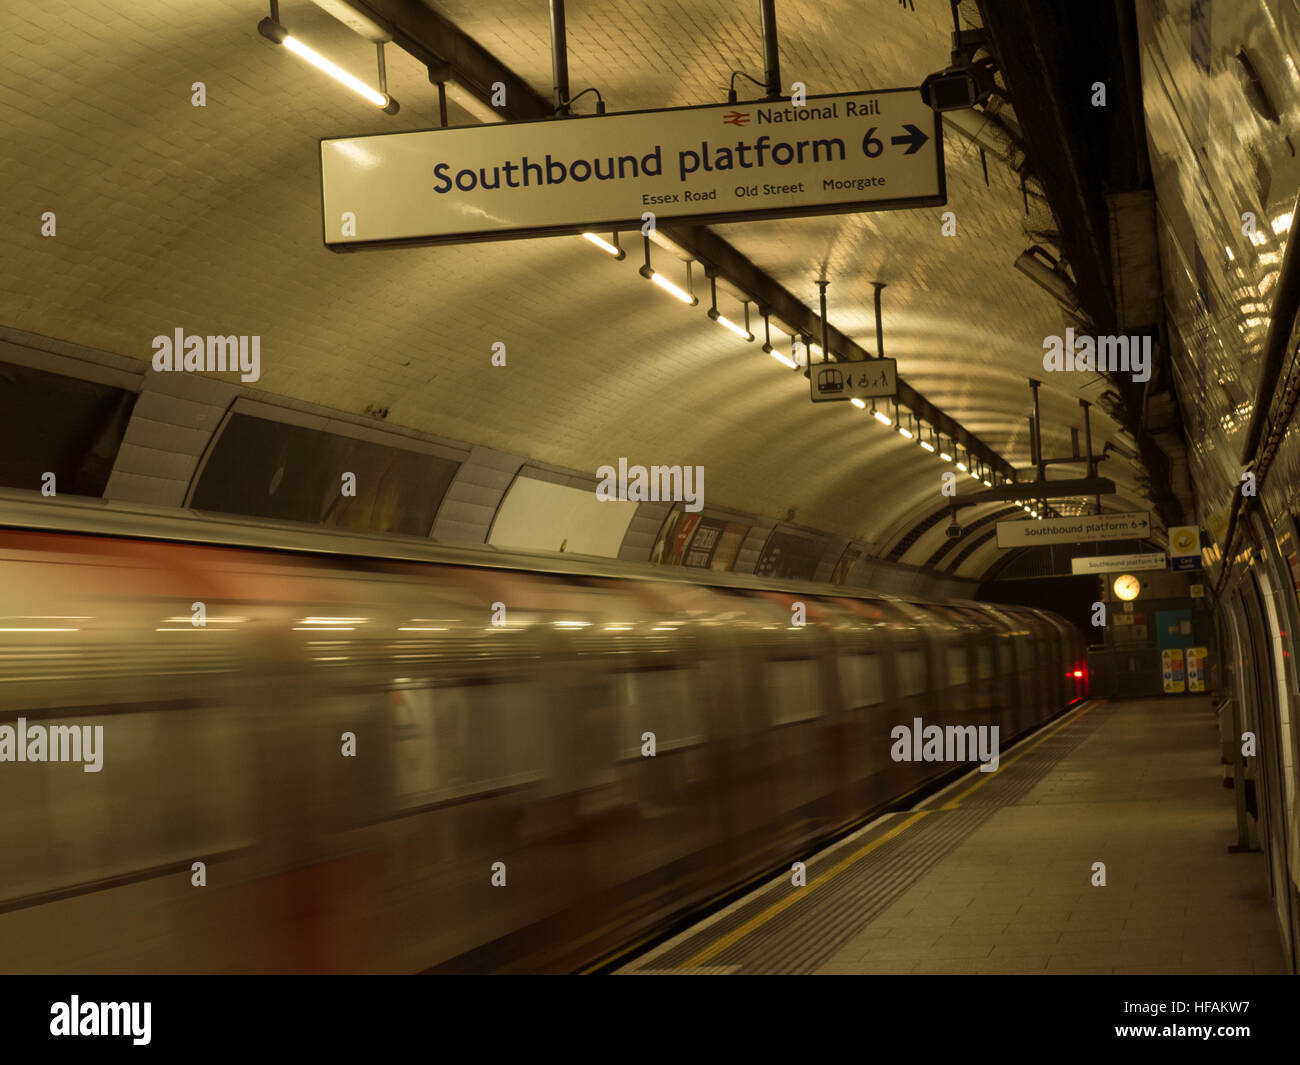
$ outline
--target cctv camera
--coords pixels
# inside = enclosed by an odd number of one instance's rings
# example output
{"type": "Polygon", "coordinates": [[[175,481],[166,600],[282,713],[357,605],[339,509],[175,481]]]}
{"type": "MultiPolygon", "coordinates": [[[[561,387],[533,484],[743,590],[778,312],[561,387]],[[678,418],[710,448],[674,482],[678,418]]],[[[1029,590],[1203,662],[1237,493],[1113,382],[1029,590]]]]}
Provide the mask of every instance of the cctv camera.
{"type": "Polygon", "coordinates": [[[1053,257],[1038,245],[1034,245],[1020,256],[1015,262],[1015,267],[1047,292],[1061,304],[1070,310],[1077,310],[1078,306],[1077,292],[1064,269],[1053,257]]]}
{"type": "Polygon", "coordinates": [[[1054,298],[1064,312],[1067,319],[1086,331],[1091,327],[1086,312],[1080,307],[1078,292],[1065,267],[1038,245],[1034,245],[1020,256],[1014,264],[1017,269],[1054,298]]]}
{"type": "Polygon", "coordinates": [[[954,52],[950,66],[925,78],[920,88],[922,99],[935,111],[963,110],[971,108],[987,99],[995,87],[993,62],[987,58],[972,61],[960,52],[954,52]]]}
{"type": "Polygon", "coordinates": [[[921,87],[921,94],[924,101],[934,110],[943,111],[972,108],[981,98],[980,87],[969,71],[957,69],[932,74],[925,79],[921,87]]]}

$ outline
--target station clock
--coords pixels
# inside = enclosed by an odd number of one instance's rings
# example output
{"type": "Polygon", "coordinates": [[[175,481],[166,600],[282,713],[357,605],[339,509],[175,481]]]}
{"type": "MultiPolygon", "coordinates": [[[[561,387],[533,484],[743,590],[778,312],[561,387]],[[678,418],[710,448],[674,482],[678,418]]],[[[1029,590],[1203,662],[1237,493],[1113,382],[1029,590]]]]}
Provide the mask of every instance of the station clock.
{"type": "Polygon", "coordinates": [[[1125,574],[1116,578],[1113,584],[1113,590],[1118,599],[1128,602],[1136,599],[1140,592],[1141,587],[1139,579],[1130,574],[1125,574]]]}

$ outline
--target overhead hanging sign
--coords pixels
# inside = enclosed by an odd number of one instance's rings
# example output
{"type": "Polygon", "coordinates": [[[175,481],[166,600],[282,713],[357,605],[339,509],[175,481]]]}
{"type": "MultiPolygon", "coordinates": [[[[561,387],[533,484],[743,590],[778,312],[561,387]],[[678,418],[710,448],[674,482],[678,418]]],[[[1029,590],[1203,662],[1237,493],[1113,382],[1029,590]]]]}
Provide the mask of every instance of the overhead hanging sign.
{"type": "Polygon", "coordinates": [[[896,359],[870,359],[813,364],[808,368],[812,402],[889,397],[897,394],[896,359]]]}
{"type": "Polygon", "coordinates": [[[688,220],[697,223],[920,207],[946,203],[941,120],[914,88],[808,97],[800,108],[781,100],[484,125],[320,140],[324,241],[331,248],[391,243],[448,243],[642,227],[644,212],[654,212],[656,223],[688,220]]]}
{"type": "MultiPolygon", "coordinates": [[[[1151,528],[1149,511],[1095,515],[1085,517],[1003,521],[997,523],[998,548],[1020,547],[1046,543],[1080,543],[1119,539],[1142,539],[1149,536],[1151,528]]],[[[1027,497],[1032,497],[1032,484],[1026,484],[1027,497]]]]}
{"type": "Polygon", "coordinates": [[[1150,570],[1162,570],[1167,568],[1167,557],[1162,553],[1145,553],[1133,555],[1095,556],[1078,557],[1071,559],[1071,569],[1073,575],[1150,570]]]}
{"type": "Polygon", "coordinates": [[[1168,529],[1169,551],[1173,571],[1199,571],[1202,567],[1199,527],[1195,526],[1173,526],[1168,529]]]}

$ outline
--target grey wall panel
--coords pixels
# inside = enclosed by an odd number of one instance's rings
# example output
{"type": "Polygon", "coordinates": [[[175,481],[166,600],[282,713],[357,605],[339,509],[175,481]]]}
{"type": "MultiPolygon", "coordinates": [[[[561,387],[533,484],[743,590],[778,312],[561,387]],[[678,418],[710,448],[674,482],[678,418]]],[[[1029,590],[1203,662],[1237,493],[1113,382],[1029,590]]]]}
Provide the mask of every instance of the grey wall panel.
{"type": "Polygon", "coordinates": [[[862,551],[862,555],[853,566],[845,583],[846,588],[861,588],[865,586],[872,571],[873,560],[867,553],[866,547],[859,541],[853,541],[854,545],[862,551]]]}
{"type": "Polygon", "coordinates": [[[740,549],[733,572],[752,575],[764,545],[777,522],[755,517],[753,524],[740,549]]]}
{"type": "Polygon", "coordinates": [[[567,485],[571,475],[567,472],[541,466],[531,463],[524,463],[517,471],[518,475],[545,482],[563,485],[567,485]]]}
{"type": "Polygon", "coordinates": [[[640,504],[629,525],[617,557],[626,561],[645,562],[649,560],[658,533],[673,504],[666,502],[648,502],[640,504]]]}
{"type": "Polygon", "coordinates": [[[0,325],[0,360],[138,392],[148,366],[146,362],[111,353],[103,352],[64,341],[0,325]]]}
{"type": "Polygon", "coordinates": [[[195,413],[195,419],[182,425],[168,420],[168,412],[159,409],[160,399],[159,394],[146,392],[136,400],[123,446],[151,447],[179,455],[201,454],[213,432],[221,422],[221,412],[219,407],[206,407],[199,403],[186,403],[195,413]],[[149,409],[158,413],[160,417],[149,417],[140,412],[140,407],[147,405],[149,409]],[[147,442],[126,444],[132,439],[147,442]],[[135,437],[129,436],[134,429],[135,437]]]}
{"type": "Polygon", "coordinates": [[[869,559],[858,562],[850,585],[881,593],[903,597],[933,598],[973,598],[979,586],[977,581],[951,577],[878,559],[869,559]]]}
{"type": "Polygon", "coordinates": [[[485,543],[497,509],[524,462],[521,458],[475,446],[457,472],[443,499],[430,535],[437,541],[468,543],[485,543]]]}
{"type": "MultiPolygon", "coordinates": [[[[148,439],[153,443],[153,436],[169,436],[171,428],[164,423],[149,423],[137,428],[134,421],[128,426],[127,435],[119,451],[114,472],[136,471],[165,480],[187,482],[193,471],[204,440],[203,434],[198,434],[199,449],[175,450],[166,446],[147,446],[134,441],[148,439]]],[[[108,498],[116,498],[111,491],[112,485],[111,480],[108,498]]],[[[187,439],[193,440],[195,434],[190,434],[187,439]]]]}
{"type": "Polygon", "coordinates": [[[880,565],[878,562],[871,567],[867,576],[866,587],[871,590],[890,595],[903,596],[909,594],[904,582],[899,579],[899,575],[892,568],[880,565]]]}
{"type": "Polygon", "coordinates": [[[149,368],[144,377],[142,392],[134,409],[104,495],[110,500],[164,506],[183,506],[200,461],[227,409],[241,390],[237,385],[193,374],[157,372],[149,368]]]}
{"type": "Polygon", "coordinates": [[[461,462],[468,457],[470,446],[457,442],[420,433],[368,417],[330,410],[284,397],[275,397],[275,402],[266,402],[244,393],[234,404],[232,412],[378,444],[385,447],[400,448],[461,462]]]}
{"type": "MultiPolygon", "coordinates": [[[[219,402],[195,401],[154,391],[145,391],[139,395],[133,413],[134,419],[150,422],[157,426],[185,432],[200,433],[207,439],[220,425],[227,407],[219,402]]],[[[163,431],[160,441],[168,434],[163,431]]]]}
{"type": "Polygon", "coordinates": [[[850,539],[837,537],[831,539],[821,558],[814,576],[815,581],[829,582],[836,566],[850,542],[850,539]]]}
{"type": "Polygon", "coordinates": [[[545,482],[592,491],[594,493],[598,483],[598,479],[594,475],[533,462],[528,462],[519,469],[518,475],[545,482]]]}
{"type": "MultiPolygon", "coordinates": [[[[517,475],[594,492],[597,481],[594,474],[524,460],[520,457],[423,434],[284,397],[274,397],[231,381],[185,373],[156,373],[147,362],[0,326],[0,360],[138,391],[139,395],[105,492],[105,499],[161,506],[183,506],[194,476],[227,412],[235,409],[257,416],[451,458],[462,463],[444,497],[430,535],[444,542],[485,543],[500,505],[517,475]]],[[[865,557],[856,564],[849,585],[897,595],[972,596],[977,582],[933,574],[865,557]]],[[[671,505],[665,501],[641,503],[623,537],[617,557],[632,562],[646,562],[671,505]]],[[[733,572],[752,575],[765,543],[778,521],[710,506],[707,515],[751,526],[737,556],[733,572]]],[[[827,543],[814,579],[827,582],[849,541],[793,526],[789,531],[827,543]]]]}

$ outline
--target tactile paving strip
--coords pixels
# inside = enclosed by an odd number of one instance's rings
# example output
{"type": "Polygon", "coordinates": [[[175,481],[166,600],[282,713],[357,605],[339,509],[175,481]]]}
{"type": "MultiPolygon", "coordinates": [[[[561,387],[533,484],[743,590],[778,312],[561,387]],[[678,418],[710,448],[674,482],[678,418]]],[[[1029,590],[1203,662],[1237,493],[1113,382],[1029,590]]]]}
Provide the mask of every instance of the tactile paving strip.
{"type": "MultiPolygon", "coordinates": [[[[1006,772],[993,773],[990,780],[968,797],[961,800],[961,806],[996,807],[1011,805],[1021,799],[1047,775],[1058,763],[1096,730],[1110,711],[1110,704],[1099,704],[1070,724],[1049,736],[1022,756],[1017,756],[1015,749],[1007,752],[1005,758],[1016,758],[1014,765],[1009,765],[1006,772]]],[[[1029,736],[1024,746],[1034,745],[1035,737],[1029,736]]],[[[962,789],[957,788],[953,794],[960,795],[962,789]]]]}
{"type": "Polygon", "coordinates": [[[1104,721],[1106,708],[1100,705],[1039,742],[1030,736],[1020,757],[1012,749],[1006,757],[1015,759],[980,786],[968,779],[930,807],[893,816],[871,833],[847,839],[807,860],[807,887],[794,888],[788,875],[710,923],[622,970],[626,973],[792,973],[813,971],[953,850],[999,808],[1016,803],[1104,721]],[[881,838],[907,824],[906,829],[880,843],[881,838]],[[823,880],[818,879],[848,860],[848,864],[823,880]],[[975,788],[967,798],[962,791],[975,788]]]}

